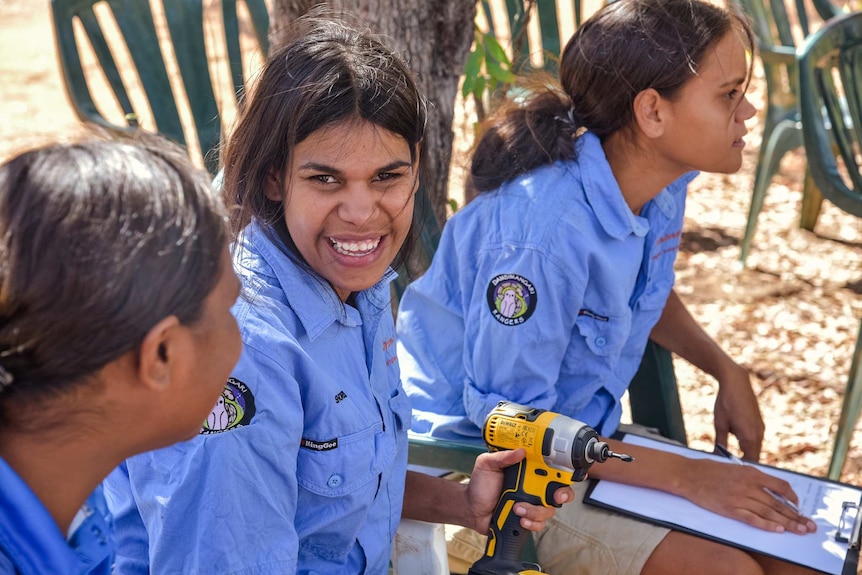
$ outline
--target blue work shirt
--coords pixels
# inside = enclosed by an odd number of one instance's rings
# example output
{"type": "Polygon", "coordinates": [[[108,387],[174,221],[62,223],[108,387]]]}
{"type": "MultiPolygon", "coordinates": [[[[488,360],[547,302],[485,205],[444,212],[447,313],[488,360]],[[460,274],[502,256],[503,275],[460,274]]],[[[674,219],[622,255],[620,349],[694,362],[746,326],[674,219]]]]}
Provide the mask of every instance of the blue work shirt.
{"type": "Polygon", "coordinates": [[[621,418],[621,399],[639,365],[650,333],[661,314],[674,282],[674,264],[680,242],[687,185],[697,173],[688,173],[660,192],[636,216],[625,202],[597,137],[587,132],[576,140],[577,159],[539,167],[490,193],[484,193],[450,217],[429,270],[408,287],[401,300],[398,316],[398,353],[404,385],[413,402],[413,431],[451,439],[479,440],[486,415],[502,399],[553,411],[584,421],[605,436],[615,432],[621,418]]]}
{"type": "Polygon", "coordinates": [[[68,539],[62,534],[57,524],[46,508],[29,487],[4,460],[0,458],[0,561],[0,575],[110,575],[114,548],[111,536],[111,522],[100,486],[87,499],[75,520],[68,539]]]}
{"type": "Polygon", "coordinates": [[[167,575],[184,573],[262,575],[387,573],[391,545],[401,514],[405,481],[410,403],[400,384],[389,286],[394,271],[370,289],[358,294],[354,307],[341,302],[327,281],[297,264],[254,223],[235,251],[234,263],[244,289],[233,310],[242,334],[244,349],[221,398],[196,438],[169,448],[131,458],[109,478],[106,491],[117,522],[119,572],[167,575]]]}

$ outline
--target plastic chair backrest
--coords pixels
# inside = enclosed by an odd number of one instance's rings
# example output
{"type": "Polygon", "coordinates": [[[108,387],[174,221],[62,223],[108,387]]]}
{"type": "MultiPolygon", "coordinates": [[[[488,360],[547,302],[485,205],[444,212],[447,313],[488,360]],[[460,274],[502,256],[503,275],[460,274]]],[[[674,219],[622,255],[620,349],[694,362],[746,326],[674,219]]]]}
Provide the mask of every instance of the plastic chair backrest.
{"type": "Polygon", "coordinates": [[[827,0],[738,0],[751,18],[757,41],[767,87],[767,96],[773,105],[775,113],[795,107],[797,103],[796,87],[798,82],[795,55],[795,49],[812,31],[812,20],[817,19],[827,20],[838,13],[838,9],[827,0]]]}
{"type": "Polygon", "coordinates": [[[221,9],[222,19],[211,16],[213,8],[198,0],[52,0],[52,13],[62,75],[70,101],[80,119],[113,130],[152,129],[189,148],[193,158],[197,149],[203,163],[214,174],[217,169],[216,151],[220,142],[226,106],[237,107],[238,97],[252,72],[245,56],[250,52],[267,53],[269,17],[265,0],[223,0],[219,3],[211,3],[215,10],[221,9]],[[245,6],[246,12],[239,11],[239,5],[245,6]]]}
{"type": "Polygon", "coordinates": [[[835,18],[811,37],[800,49],[800,75],[799,79],[800,107],[803,123],[803,135],[809,167],[813,178],[825,198],[846,212],[862,217],[862,165],[859,155],[862,150],[862,13],[855,13],[835,18]]]}
{"type": "MultiPolygon", "coordinates": [[[[796,47],[826,20],[835,16],[844,8],[827,0],[737,0],[751,19],[757,40],[759,59],[762,65],[766,86],[766,107],[763,116],[761,139],[754,176],[752,198],[746,227],[740,246],[740,261],[744,266],[753,242],[758,215],[763,207],[766,192],[779,169],[783,156],[803,145],[798,103],[798,68],[796,58],[796,47]]],[[[806,171],[800,213],[800,227],[812,231],[817,223],[822,198],[806,171]]]]}

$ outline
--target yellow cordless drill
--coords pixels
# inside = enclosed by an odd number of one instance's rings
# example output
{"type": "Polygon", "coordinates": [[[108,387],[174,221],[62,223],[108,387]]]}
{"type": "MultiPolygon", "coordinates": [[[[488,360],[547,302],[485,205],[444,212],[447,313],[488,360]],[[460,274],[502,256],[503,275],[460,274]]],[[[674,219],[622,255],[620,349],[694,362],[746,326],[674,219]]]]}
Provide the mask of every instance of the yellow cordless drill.
{"type": "Polygon", "coordinates": [[[538,565],[522,562],[521,555],[524,541],[531,534],[520,527],[520,519],[513,511],[514,503],[521,501],[536,505],[560,507],[553,498],[556,491],[575,482],[584,480],[591,465],[613,457],[629,462],[634,460],[631,456],[612,452],[607,443],[600,441],[597,432],[585,423],[550,411],[527,407],[502,400],[488,415],[484,424],[484,437],[490,451],[513,450],[523,447],[527,456],[517,464],[505,469],[503,492],[492,517],[489,536],[484,555],[469,569],[469,575],[522,575],[542,572],[538,565]]]}

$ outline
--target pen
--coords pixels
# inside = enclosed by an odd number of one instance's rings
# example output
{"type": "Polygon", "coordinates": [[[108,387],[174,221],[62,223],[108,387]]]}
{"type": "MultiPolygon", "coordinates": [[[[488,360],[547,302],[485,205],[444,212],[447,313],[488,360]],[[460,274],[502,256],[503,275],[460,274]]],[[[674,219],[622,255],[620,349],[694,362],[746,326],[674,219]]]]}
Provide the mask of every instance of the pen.
{"type": "MultiPolygon", "coordinates": [[[[767,488],[763,489],[771,496],[791,509],[800,516],[802,515],[797,505],[782,495],[775,492],[767,488]]],[[[748,463],[733,454],[724,446],[720,444],[715,444],[715,450],[721,455],[729,459],[733,462],[740,465],[749,465],[748,463]]]]}

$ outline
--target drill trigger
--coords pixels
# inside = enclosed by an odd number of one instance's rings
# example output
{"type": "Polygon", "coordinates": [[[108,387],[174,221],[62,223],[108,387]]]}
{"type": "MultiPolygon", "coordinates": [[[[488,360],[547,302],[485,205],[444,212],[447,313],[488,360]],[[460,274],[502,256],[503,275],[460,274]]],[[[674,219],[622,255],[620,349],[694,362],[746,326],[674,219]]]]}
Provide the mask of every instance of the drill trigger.
{"type": "Polygon", "coordinates": [[[554,482],[552,481],[547,484],[545,495],[545,500],[548,505],[559,508],[562,505],[555,501],[554,496],[555,492],[560,488],[568,486],[568,484],[559,482],[554,482]]]}

